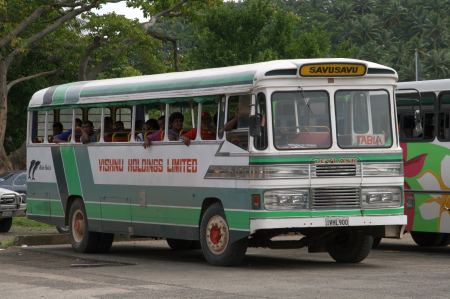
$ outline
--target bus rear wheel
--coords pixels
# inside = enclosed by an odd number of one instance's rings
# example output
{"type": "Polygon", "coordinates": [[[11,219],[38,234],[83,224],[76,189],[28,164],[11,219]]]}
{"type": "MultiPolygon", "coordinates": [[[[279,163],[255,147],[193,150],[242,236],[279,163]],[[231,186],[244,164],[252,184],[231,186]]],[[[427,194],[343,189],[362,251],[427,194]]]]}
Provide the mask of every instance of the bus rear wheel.
{"type": "Polygon", "coordinates": [[[441,244],[441,246],[446,246],[450,245],[450,233],[445,233],[442,241],[441,244]]]}
{"type": "Polygon", "coordinates": [[[222,206],[218,203],[214,203],[206,210],[201,219],[200,232],[200,243],[203,254],[207,262],[213,265],[222,266],[231,266],[240,264],[244,259],[247,248],[247,238],[242,239],[235,242],[230,242],[230,233],[229,228],[222,206]]]}
{"type": "Polygon", "coordinates": [[[95,232],[89,231],[87,215],[85,209],[83,202],[79,199],[76,199],[70,207],[69,216],[69,235],[73,249],[77,252],[86,253],[100,253],[107,252],[110,248],[112,244],[114,236],[113,234],[95,232]]]}
{"type": "Polygon", "coordinates": [[[4,233],[9,232],[10,229],[12,225],[12,218],[2,218],[4,219],[0,219],[0,233],[4,233]]]}
{"type": "Polygon", "coordinates": [[[442,233],[418,232],[417,232],[411,231],[411,236],[414,241],[418,246],[425,247],[442,246],[446,246],[450,242],[450,238],[446,234],[442,233]]]}
{"type": "Polygon", "coordinates": [[[336,262],[341,263],[358,263],[365,259],[368,255],[373,245],[373,236],[365,234],[359,231],[343,231],[336,234],[330,241],[328,245],[328,253],[336,262]]]}

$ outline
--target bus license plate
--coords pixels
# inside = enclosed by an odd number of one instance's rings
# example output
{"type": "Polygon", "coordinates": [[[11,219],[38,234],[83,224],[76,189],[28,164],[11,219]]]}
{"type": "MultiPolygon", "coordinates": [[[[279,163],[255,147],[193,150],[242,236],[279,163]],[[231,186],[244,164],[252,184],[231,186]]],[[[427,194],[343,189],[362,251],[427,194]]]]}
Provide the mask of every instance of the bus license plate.
{"type": "Polygon", "coordinates": [[[328,227],[334,227],[349,226],[349,218],[347,217],[326,217],[325,220],[325,226],[328,227]]]}

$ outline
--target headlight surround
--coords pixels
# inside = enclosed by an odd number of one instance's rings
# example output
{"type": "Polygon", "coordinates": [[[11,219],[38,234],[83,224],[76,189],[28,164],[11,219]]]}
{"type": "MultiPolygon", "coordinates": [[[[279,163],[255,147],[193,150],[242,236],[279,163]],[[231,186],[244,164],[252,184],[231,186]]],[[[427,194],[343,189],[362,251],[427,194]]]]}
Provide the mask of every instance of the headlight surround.
{"type": "Polygon", "coordinates": [[[382,163],[374,162],[363,162],[362,165],[362,172],[363,176],[371,177],[372,176],[403,176],[403,162],[382,163]]]}
{"type": "Polygon", "coordinates": [[[362,204],[363,208],[393,207],[398,207],[403,205],[403,191],[401,187],[381,187],[377,188],[364,188],[361,190],[362,204]]]}
{"type": "Polygon", "coordinates": [[[270,210],[287,210],[308,209],[309,205],[309,190],[301,189],[286,189],[284,190],[272,190],[264,192],[264,201],[265,209],[270,210]]]}

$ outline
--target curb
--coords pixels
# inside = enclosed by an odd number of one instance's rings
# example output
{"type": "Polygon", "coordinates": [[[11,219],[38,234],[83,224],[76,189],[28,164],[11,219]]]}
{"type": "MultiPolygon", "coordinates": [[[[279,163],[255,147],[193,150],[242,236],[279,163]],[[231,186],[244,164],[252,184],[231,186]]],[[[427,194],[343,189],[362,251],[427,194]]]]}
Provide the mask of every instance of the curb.
{"type": "MultiPolygon", "coordinates": [[[[20,246],[25,245],[29,246],[48,245],[53,245],[70,244],[69,234],[53,233],[55,234],[26,235],[19,235],[14,238],[12,242],[13,246],[20,246]]],[[[143,240],[147,240],[150,238],[141,238],[131,237],[124,235],[115,235],[114,242],[143,240]]]]}
{"type": "Polygon", "coordinates": [[[70,243],[69,236],[68,234],[43,234],[39,235],[20,235],[15,237],[13,241],[14,246],[18,246],[27,245],[31,246],[42,245],[55,245],[66,244],[70,243]]]}

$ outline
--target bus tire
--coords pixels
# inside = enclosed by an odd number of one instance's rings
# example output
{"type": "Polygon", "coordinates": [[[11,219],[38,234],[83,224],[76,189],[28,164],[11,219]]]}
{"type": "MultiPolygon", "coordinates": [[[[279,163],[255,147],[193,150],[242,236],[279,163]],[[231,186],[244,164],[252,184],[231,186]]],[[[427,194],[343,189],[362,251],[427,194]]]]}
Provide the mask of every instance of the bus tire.
{"type": "Polygon", "coordinates": [[[443,239],[440,245],[441,246],[446,246],[450,245],[450,233],[443,233],[444,237],[443,235],[443,239]]]}
{"type": "Polygon", "coordinates": [[[444,234],[440,233],[421,232],[417,232],[411,231],[411,236],[414,241],[418,246],[422,247],[426,247],[443,246],[440,244],[442,244],[444,240],[444,234]]]}
{"type": "Polygon", "coordinates": [[[247,249],[248,239],[244,238],[232,243],[230,241],[230,233],[223,209],[220,203],[215,203],[207,208],[201,219],[200,232],[200,242],[203,255],[207,262],[213,265],[222,266],[231,266],[240,264],[243,260],[247,249]]]}
{"type": "Polygon", "coordinates": [[[112,234],[106,234],[94,232],[89,231],[87,215],[85,209],[84,205],[81,199],[76,199],[72,204],[70,208],[69,215],[69,235],[72,247],[76,252],[87,253],[92,253],[103,252],[107,251],[111,247],[112,241],[112,234]]]}
{"type": "Polygon", "coordinates": [[[177,239],[167,238],[166,241],[169,247],[173,250],[186,250],[193,249],[193,242],[195,241],[189,240],[177,239]]]}
{"type": "Polygon", "coordinates": [[[109,251],[112,245],[114,238],[114,234],[108,233],[100,233],[98,232],[94,234],[96,234],[98,239],[97,241],[97,245],[95,251],[97,253],[104,253],[109,251]]]}
{"type": "Polygon", "coordinates": [[[365,259],[368,255],[373,245],[373,236],[362,233],[364,232],[354,231],[344,231],[335,235],[330,241],[327,248],[329,254],[336,262],[341,263],[358,263],[365,259]]]}
{"type": "Polygon", "coordinates": [[[374,249],[378,247],[381,242],[382,238],[383,237],[374,237],[372,248],[374,249]]]}
{"type": "Polygon", "coordinates": [[[0,219],[0,233],[4,233],[9,232],[10,229],[12,225],[12,218],[2,218],[4,219],[0,219]]]}

